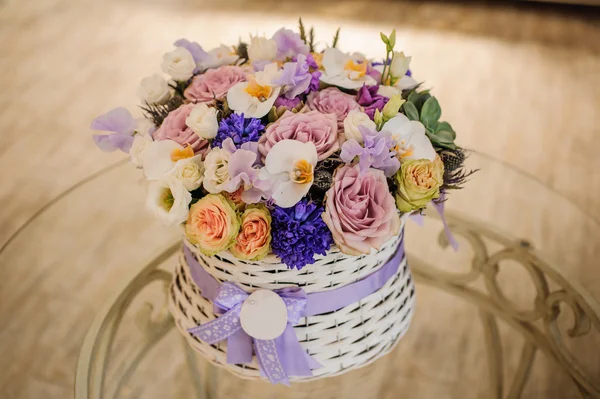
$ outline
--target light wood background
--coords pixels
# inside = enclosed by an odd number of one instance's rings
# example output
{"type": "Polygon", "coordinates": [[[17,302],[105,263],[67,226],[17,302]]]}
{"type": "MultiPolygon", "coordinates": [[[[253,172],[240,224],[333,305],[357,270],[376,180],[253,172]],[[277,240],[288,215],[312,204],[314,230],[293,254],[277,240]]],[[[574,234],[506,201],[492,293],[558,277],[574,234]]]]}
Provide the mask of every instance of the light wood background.
{"type": "MultiPolygon", "coordinates": [[[[377,32],[398,28],[398,47],[413,56],[412,68],[417,79],[425,79],[441,102],[445,118],[453,123],[461,145],[499,159],[467,190],[448,203],[460,211],[471,211],[474,217],[531,240],[574,279],[600,298],[600,194],[600,123],[596,120],[600,106],[600,18],[598,10],[511,3],[496,4],[354,0],[350,1],[305,1],[79,0],[1,0],[0,11],[0,244],[5,243],[0,256],[0,398],[71,398],[77,354],[87,328],[106,299],[154,253],[176,237],[177,232],[160,227],[142,209],[144,190],[137,171],[125,166],[116,167],[52,205],[46,205],[70,187],[123,159],[122,154],[102,154],[91,145],[89,124],[92,118],[118,105],[136,108],[135,90],[141,77],[159,71],[161,56],[179,36],[194,39],[209,48],[220,43],[232,43],[249,32],[271,34],[281,25],[293,27],[299,14],[317,29],[317,38],[328,43],[338,25],[342,25],[341,47],[375,56],[382,54],[377,32]],[[47,206],[46,211],[26,226],[28,220],[47,206]],[[509,167],[531,176],[526,179],[509,167]]],[[[426,287],[419,287],[419,302],[415,324],[395,353],[389,378],[394,387],[388,398],[484,398],[485,376],[481,330],[472,307],[426,287]]],[[[144,371],[165,384],[145,394],[144,398],[185,397],[186,390],[168,389],[182,378],[182,357],[165,344],[144,371]]],[[[532,398],[570,398],[575,392],[566,377],[542,357],[541,364],[525,394],[532,398]]],[[[590,370],[600,375],[598,346],[583,347],[590,370]]],[[[510,271],[506,278],[518,294],[522,288],[519,271],[510,271]]],[[[507,345],[514,359],[521,342],[508,334],[507,345]]],[[[413,238],[413,252],[430,248],[430,241],[413,238]]],[[[427,230],[415,231],[414,237],[427,236],[427,230]]],[[[176,336],[165,342],[177,343],[176,336]]],[[[516,366],[509,362],[508,373],[516,366]]]]}

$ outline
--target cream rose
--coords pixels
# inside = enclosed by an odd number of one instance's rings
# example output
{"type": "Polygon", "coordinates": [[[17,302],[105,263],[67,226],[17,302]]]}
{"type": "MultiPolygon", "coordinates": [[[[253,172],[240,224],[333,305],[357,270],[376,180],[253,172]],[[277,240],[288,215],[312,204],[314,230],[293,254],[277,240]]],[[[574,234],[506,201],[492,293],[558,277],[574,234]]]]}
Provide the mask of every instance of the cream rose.
{"type": "Polygon", "coordinates": [[[202,185],[204,174],[204,166],[202,160],[202,156],[198,155],[194,157],[178,160],[175,164],[173,171],[173,176],[183,184],[187,191],[194,191],[202,185]]]}
{"type": "Polygon", "coordinates": [[[359,130],[359,126],[364,126],[371,130],[376,130],[376,124],[371,120],[367,114],[361,111],[357,110],[351,110],[343,121],[344,133],[347,140],[353,139],[360,143],[364,142],[363,141],[362,135],[359,130]]]}
{"type": "Polygon", "coordinates": [[[204,139],[211,139],[216,136],[219,126],[217,118],[217,109],[208,106],[204,103],[197,103],[194,107],[185,121],[186,125],[191,129],[199,136],[204,139]]]}
{"type": "Polygon", "coordinates": [[[256,36],[252,38],[250,43],[248,47],[248,55],[251,62],[262,61],[271,61],[275,60],[277,53],[277,42],[272,39],[268,39],[264,37],[258,37],[256,36]]]}
{"type": "Polygon", "coordinates": [[[131,163],[139,167],[143,166],[144,159],[144,155],[149,145],[153,143],[152,137],[146,133],[139,133],[134,136],[134,139],[132,145],[129,152],[131,163]]]}
{"type": "Polygon", "coordinates": [[[157,74],[152,75],[142,79],[140,85],[137,90],[137,94],[141,101],[150,104],[163,104],[171,98],[171,89],[169,86],[167,81],[161,76],[157,74]]]}
{"type": "Polygon", "coordinates": [[[162,64],[163,71],[168,74],[177,81],[186,81],[192,76],[194,71],[196,68],[196,64],[192,55],[189,51],[182,47],[178,47],[174,50],[164,54],[162,64]]]}
{"type": "Polygon", "coordinates": [[[204,162],[205,171],[203,184],[205,189],[210,193],[217,194],[224,190],[225,185],[230,181],[229,170],[228,172],[229,160],[232,154],[228,151],[217,147],[214,147],[207,155],[204,162]]]}

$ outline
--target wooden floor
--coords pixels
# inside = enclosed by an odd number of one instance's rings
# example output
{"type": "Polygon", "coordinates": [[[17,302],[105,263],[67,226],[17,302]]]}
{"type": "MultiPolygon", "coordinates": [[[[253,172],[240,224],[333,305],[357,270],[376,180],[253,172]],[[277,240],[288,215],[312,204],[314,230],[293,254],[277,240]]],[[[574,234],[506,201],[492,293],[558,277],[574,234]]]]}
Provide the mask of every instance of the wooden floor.
{"type": "MultiPolygon", "coordinates": [[[[299,14],[316,28],[319,41],[329,43],[338,25],[342,25],[341,48],[364,51],[369,56],[382,55],[377,32],[398,29],[398,46],[413,57],[412,68],[417,79],[426,80],[442,104],[444,118],[452,122],[462,146],[481,152],[530,177],[513,180],[479,182],[481,198],[497,198],[473,215],[539,243],[564,270],[600,299],[600,155],[600,45],[600,14],[597,10],[505,2],[486,5],[474,3],[385,1],[381,0],[317,1],[102,0],[0,0],[0,204],[0,361],[0,399],[72,397],[75,364],[85,332],[104,302],[158,250],[172,241],[178,233],[158,226],[142,209],[144,190],[137,171],[118,163],[124,156],[99,152],[91,144],[90,120],[117,105],[136,109],[135,90],[141,77],[159,71],[160,57],[179,36],[195,39],[207,47],[236,42],[241,35],[272,33],[281,25],[293,27],[299,14]],[[67,197],[51,202],[74,185],[103,171],[103,175],[71,192],[67,197]],[[32,223],[27,221],[44,210],[32,223]],[[537,212],[538,205],[548,212],[537,212]]],[[[399,392],[394,398],[484,398],[482,331],[472,318],[472,308],[427,287],[420,287],[416,322],[395,355],[407,359],[391,378],[399,392]]],[[[528,398],[569,398],[575,393],[567,378],[541,358],[542,366],[526,393],[528,398]]],[[[181,364],[163,364],[158,357],[162,379],[178,374],[181,364]]],[[[600,356],[595,356],[591,347],[590,368],[600,375],[600,356]]],[[[473,208],[464,194],[463,209],[478,209],[480,198],[472,198],[473,208]]],[[[144,398],[164,398],[160,390],[144,398]]]]}

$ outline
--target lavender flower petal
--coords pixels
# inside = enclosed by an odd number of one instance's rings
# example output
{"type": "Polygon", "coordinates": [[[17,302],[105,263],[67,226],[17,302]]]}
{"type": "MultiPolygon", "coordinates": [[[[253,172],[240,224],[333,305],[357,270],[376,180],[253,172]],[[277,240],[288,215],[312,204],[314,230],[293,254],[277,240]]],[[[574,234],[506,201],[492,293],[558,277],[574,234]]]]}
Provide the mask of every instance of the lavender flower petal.
{"type": "Polygon", "coordinates": [[[132,135],[137,126],[137,122],[131,115],[127,109],[120,107],[112,110],[94,119],[91,124],[91,129],[96,130],[132,135]]]}

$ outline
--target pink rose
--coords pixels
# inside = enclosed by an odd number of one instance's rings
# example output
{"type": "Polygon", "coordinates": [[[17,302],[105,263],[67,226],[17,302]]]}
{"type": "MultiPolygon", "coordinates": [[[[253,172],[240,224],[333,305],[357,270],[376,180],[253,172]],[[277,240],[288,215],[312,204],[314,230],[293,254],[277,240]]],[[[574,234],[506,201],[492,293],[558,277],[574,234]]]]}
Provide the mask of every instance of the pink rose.
{"type": "Polygon", "coordinates": [[[323,113],[330,113],[335,114],[337,121],[338,129],[343,130],[343,121],[351,110],[360,109],[360,105],[356,101],[355,96],[344,93],[337,88],[333,87],[330,87],[321,91],[311,93],[308,97],[307,104],[310,109],[319,111],[323,113]]]}
{"type": "Polygon", "coordinates": [[[271,148],[280,141],[286,139],[290,139],[300,141],[304,143],[311,142],[315,145],[318,156],[318,160],[323,160],[339,149],[341,137],[338,133],[336,118],[333,114],[324,114],[317,111],[311,111],[304,113],[294,113],[287,110],[282,117],[267,127],[266,132],[259,138],[259,150],[264,158],[271,148]]]}
{"type": "Polygon", "coordinates": [[[191,112],[194,105],[192,103],[183,105],[176,109],[170,112],[153,136],[155,140],[172,140],[183,146],[189,144],[193,149],[195,154],[199,153],[204,156],[209,149],[209,142],[199,136],[190,128],[186,124],[186,119],[191,112]]]}
{"type": "Polygon", "coordinates": [[[241,67],[231,66],[222,66],[216,69],[209,69],[203,74],[195,76],[192,80],[191,84],[185,89],[184,94],[185,98],[193,103],[202,102],[213,102],[215,98],[217,99],[225,97],[229,89],[236,84],[246,80],[246,72],[241,67]]]}
{"type": "Polygon", "coordinates": [[[337,170],[334,176],[334,183],[327,193],[326,198],[326,209],[322,216],[325,222],[331,231],[335,242],[342,252],[350,255],[369,254],[372,248],[378,249],[387,241],[399,233],[401,222],[396,206],[394,198],[390,193],[385,175],[382,171],[371,168],[361,174],[358,166],[351,166],[347,165],[337,170]]]}

